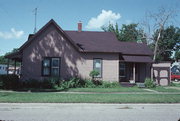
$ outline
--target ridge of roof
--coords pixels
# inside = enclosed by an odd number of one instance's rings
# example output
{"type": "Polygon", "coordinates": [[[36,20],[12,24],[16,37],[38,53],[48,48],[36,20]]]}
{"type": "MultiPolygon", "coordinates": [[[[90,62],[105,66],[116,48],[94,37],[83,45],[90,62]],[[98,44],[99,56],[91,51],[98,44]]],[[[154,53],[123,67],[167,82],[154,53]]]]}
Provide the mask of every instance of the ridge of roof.
{"type": "Polygon", "coordinates": [[[58,30],[65,35],[65,36],[76,49],[80,51],[80,49],[74,42],[73,40],[72,42],[72,40],[63,30],[52,18],[48,23],[43,26],[37,33],[33,34],[29,34],[28,40],[19,48],[19,51],[21,51],[35,38],[45,29],[51,24],[52,24],[56,25],[54,26],[57,27],[58,30]]]}
{"type": "Polygon", "coordinates": [[[99,52],[114,53],[131,54],[148,55],[152,55],[152,51],[151,53],[150,50],[147,46],[147,45],[143,43],[131,42],[124,42],[118,41],[118,40],[115,34],[111,32],[97,31],[82,31],[80,32],[72,30],[64,30],[52,19],[42,27],[37,33],[33,34],[29,34],[28,40],[19,48],[19,52],[20,52],[30,43],[42,32],[50,25],[53,24],[57,29],[59,31],[63,34],[66,38],[75,48],[77,50],[80,52],[99,52]]]}

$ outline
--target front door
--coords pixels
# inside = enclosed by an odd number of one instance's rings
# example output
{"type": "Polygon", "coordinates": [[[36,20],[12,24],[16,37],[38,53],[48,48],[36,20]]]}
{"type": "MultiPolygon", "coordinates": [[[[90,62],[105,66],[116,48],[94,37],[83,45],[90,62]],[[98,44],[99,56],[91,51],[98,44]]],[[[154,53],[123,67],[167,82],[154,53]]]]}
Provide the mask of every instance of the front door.
{"type": "Polygon", "coordinates": [[[120,62],[119,65],[119,81],[122,82],[126,82],[127,81],[126,76],[126,64],[122,62],[120,62]]]}

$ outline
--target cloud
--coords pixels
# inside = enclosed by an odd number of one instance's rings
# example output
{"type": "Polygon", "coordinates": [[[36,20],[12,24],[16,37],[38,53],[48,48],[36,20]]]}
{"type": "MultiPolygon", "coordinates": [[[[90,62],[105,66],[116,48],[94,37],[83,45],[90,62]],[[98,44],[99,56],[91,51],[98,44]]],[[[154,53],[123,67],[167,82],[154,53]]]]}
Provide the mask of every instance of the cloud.
{"type": "Polygon", "coordinates": [[[10,32],[4,32],[0,31],[0,38],[9,39],[14,39],[12,38],[16,39],[21,38],[24,33],[25,32],[21,30],[19,31],[18,31],[13,28],[11,28],[10,32]]]}
{"type": "Polygon", "coordinates": [[[114,13],[110,10],[106,11],[107,10],[102,10],[102,11],[95,19],[94,17],[90,19],[86,27],[88,29],[100,29],[103,25],[107,25],[109,22],[113,24],[119,19],[121,18],[121,15],[118,13],[114,13]]]}

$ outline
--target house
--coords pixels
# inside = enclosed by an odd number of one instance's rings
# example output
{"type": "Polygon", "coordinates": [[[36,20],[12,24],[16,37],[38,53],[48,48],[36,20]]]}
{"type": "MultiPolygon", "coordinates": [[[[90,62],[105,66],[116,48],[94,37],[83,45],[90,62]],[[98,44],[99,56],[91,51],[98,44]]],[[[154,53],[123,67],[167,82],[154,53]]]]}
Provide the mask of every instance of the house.
{"type": "Polygon", "coordinates": [[[112,81],[129,82],[129,81],[136,82],[144,82],[145,78],[151,76],[151,69],[152,61],[151,57],[153,54],[152,52],[145,43],[127,42],[122,42],[118,41],[114,33],[108,32],[82,31],[82,24],[80,21],[78,24],[78,31],[66,31],[61,28],[54,20],[51,20],[35,34],[30,34],[27,41],[19,48],[19,51],[6,56],[6,58],[16,61],[21,62],[21,79],[24,80],[33,79],[42,80],[46,78],[54,76],[59,77],[62,79],[68,79],[72,77],[89,78],[89,74],[92,70],[96,70],[100,73],[97,78],[108,81],[112,81]]]}
{"type": "Polygon", "coordinates": [[[7,65],[5,64],[0,64],[0,75],[2,75],[7,74],[7,70],[8,72],[8,74],[16,74],[19,75],[20,73],[20,67],[16,67],[16,72],[14,66],[11,66],[7,67],[7,65]],[[6,69],[8,68],[8,70],[6,69]]]}
{"type": "MultiPolygon", "coordinates": [[[[8,74],[13,74],[20,75],[20,67],[16,67],[16,70],[14,66],[9,66],[8,70],[8,74]]],[[[7,71],[6,72],[7,74],[7,71]]]]}
{"type": "Polygon", "coordinates": [[[7,65],[3,64],[0,64],[0,75],[5,74],[7,74],[7,65]]]}

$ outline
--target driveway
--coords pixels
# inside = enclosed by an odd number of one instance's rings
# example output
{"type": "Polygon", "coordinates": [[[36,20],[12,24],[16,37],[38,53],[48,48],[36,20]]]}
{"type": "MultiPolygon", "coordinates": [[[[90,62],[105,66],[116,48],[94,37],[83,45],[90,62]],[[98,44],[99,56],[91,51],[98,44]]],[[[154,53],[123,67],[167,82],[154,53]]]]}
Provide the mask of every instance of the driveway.
{"type": "Polygon", "coordinates": [[[64,104],[64,103],[51,104],[47,103],[41,104],[43,103],[37,103],[33,104],[29,103],[21,103],[23,104],[15,103],[0,103],[0,120],[21,121],[36,121],[34,120],[43,121],[178,121],[180,118],[180,104],[88,104],[77,103],[75,104],[69,103],[64,104]]]}

